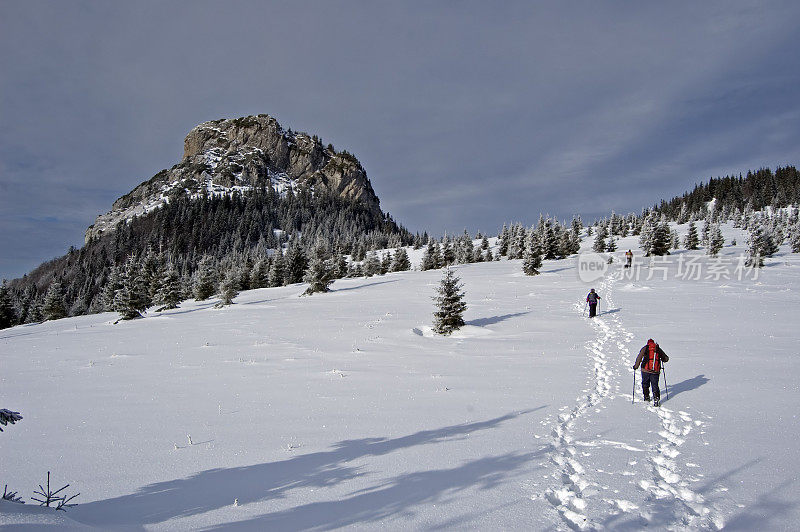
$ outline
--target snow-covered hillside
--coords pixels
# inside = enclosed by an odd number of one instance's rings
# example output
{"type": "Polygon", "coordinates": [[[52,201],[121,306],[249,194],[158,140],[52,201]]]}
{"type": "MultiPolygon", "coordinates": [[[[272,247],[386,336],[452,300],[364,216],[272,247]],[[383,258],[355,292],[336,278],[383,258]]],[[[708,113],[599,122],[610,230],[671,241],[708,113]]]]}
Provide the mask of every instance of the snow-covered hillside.
{"type": "Polygon", "coordinates": [[[58,487],[67,482],[81,504],[65,513],[0,501],[0,524],[147,530],[225,529],[240,530],[358,529],[609,530],[674,529],[791,530],[800,518],[800,465],[793,459],[800,435],[796,411],[798,384],[792,370],[797,351],[796,293],[800,287],[800,257],[783,248],[757,275],[737,269],[736,257],[744,252],[744,234],[726,225],[726,245],[718,261],[697,252],[679,251],[659,262],[621,270],[622,255],[629,247],[638,255],[635,237],[623,238],[607,273],[589,285],[578,278],[577,258],[546,262],[540,276],[524,277],[519,260],[457,266],[469,306],[466,327],[451,337],[430,336],[432,301],[442,271],[412,271],[371,278],[336,280],[330,293],[301,298],[303,285],[243,292],[231,307],[213,309],[214,302],[185,302],[180,309],[113,326],[114,314],[84,316],[0,331],[0,407],[22,412],[24,419],[0,433],[3,457],[0,480],[27,500],[49,471],[58,487]],[[642,402],[638,371],[633,405],[634,356],[650,336],[670,355],[660,409],[642,402]],[[599,318],[583,318],[584,297],[591,286],[602,296],[599,318]]]}

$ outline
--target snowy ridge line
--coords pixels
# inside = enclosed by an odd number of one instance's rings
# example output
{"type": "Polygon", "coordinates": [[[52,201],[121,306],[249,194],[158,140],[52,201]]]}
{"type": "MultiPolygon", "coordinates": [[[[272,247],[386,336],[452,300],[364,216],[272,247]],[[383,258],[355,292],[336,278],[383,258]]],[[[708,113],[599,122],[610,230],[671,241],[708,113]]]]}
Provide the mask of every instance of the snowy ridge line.
{"type": "MultiPolygon", "coordinates": [[[[600,493],[600,486],[585,476],[586,469],[580,462],[573,434],[575,422],[584,416],[588,410],[596,408],[601,402],[611,397],[613,371],[609,367],[606,345],[618,339],[621,328],[615,316],[613,320],[615,326],[610,326],[603,320],[596,318],[590,322],[597,332],[597,337],[585,343],[585,349],[588,353],[593,364],[593,372],[590,378],[591,382],[586,400],[579,398],[578,403],[569,413],[559,414],[558,423],[553,429],[552,436],[553,455],[550,461],[555,464],[560,474],[561,484],[558,488],[552,488],[545,491],[544,496],[555,508],[567,526],[575,530],[594,530],[602,528],[601,524],[589,519],[586,511],[588,500],[600,493]]],[[[607,278],[598,285],[609,305],[611,302],[608,295],[616,279],[607,278]]],[[[577,304],[575,308],[583,313],[584,306],[577,304]]]]}

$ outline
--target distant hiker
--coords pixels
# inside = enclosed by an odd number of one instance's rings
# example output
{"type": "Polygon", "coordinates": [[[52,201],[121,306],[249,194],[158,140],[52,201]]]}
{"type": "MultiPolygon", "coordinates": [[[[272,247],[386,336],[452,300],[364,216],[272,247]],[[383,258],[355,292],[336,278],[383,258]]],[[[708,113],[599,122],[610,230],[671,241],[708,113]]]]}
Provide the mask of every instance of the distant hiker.
{"type": "Polygon", "coordinates": [[[598,301],[602,298],[596,293],[594,288],[592,288],[587,296],[586,301],[588,302],[589,310],[589,317],[595,317],[598,303],[598,301]]]}
{"type": "Polygon", "coordinates": [[[640,350],[633,369],[637,370],[641,364],[642,388],[645,401],[650,401],[650,388],[652,388],[653,401],[653,406],[660,406],[660,397],[659,380],[663,362],[667,362],[669,358],[666,354],[653,339],[648,339],[647,344],[640,350]]]}
{"type": "Polygon", "coordinates": [[[626,259],[626,263],[625,268],[630,268],[632,265],[633,254],[631,250],[629,249],[625,254],[626,259]]]}

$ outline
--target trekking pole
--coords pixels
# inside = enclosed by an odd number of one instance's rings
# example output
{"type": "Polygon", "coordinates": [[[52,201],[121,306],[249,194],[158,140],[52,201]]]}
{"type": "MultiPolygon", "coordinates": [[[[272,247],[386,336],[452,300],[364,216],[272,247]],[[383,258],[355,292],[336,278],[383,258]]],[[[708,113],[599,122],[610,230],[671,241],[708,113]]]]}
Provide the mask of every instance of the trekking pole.
{"type": "Polygon", "coordinates": [[[665,369],[665,368],[662,364],[662,371],[664,375],[665,385],[665,389],[666,399],[669,400],[668,386],[667,381],[665,369]]]}
{"type": "Polygon", "coordinates": [[[633,373],[633,380],[632,399],[632,404],[635,403],[635,388],[636,374],[636,370],[634,370],[633,373]]]}
{"type": "Polygon", "coordinates": [[[582,315],[585,316],[586,314],[586,313],[588,306],[588,300],[585,304],[584,310],[582,315]]]}

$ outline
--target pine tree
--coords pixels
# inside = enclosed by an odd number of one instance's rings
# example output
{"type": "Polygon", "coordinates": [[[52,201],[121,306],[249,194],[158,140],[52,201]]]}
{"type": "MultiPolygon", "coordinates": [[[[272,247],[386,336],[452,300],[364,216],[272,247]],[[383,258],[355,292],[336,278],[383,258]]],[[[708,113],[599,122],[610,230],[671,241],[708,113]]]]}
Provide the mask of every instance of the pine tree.
{"type": "Polygon", "coordinates": [[[299,283],[303,281],[308,264],[308,260],[302,248],[299,244],[297,240],[294,240],[292,245],[288,249],[285,259],[286,276],[288,284],[299,283]]]}
{"type": "Polygon", "coordinates": [[[114,310],[120,313],[121,319],[128,320],[141,317],[141,313],[147,308],[148,301],[148,287],[146,283],[142,272],[134,256],[130,256],[126,262],[121,278],[122,287],[116,291],[114,302],[114,310]]]}
{"type": "Polygon", "coordinates": [[[445,267],[451,265],[455,263],[455,253],[451,244],[449,238],[445,237],[443,242],[441,255],[442,259],[442,263],[445,267]]]}
{"type": "Polygon", "coordinates": [[[434,320],[433,329],[435,333],[443,335],[450,335],[453,331],[457,330],[464,325],[463,315],[467,308],[467,304],[463,301],[464,294],[461,290],[460,280],[450,268],[446,268],[444,276],[437,290],[438,295],[433,298],[436,303],[437,310],[434,313],[434,320]]]}
{"type": "Polygon", "coordinates": [[[605,228],[601,225],[597,230],[592,249],[597,253],[602,253],[606,251],[606,236],[607,236],[605,228]]]}
{"type": "Polygon", "coordinates": [[[715,224],[710,231],[708,254],[713,257],[716,257],[721,249],[723,248],[724,242],[724,238],[721,231],[719,224],[715,224]]]}
{"type": "Polygon", "coordinates": [[[156,295],[156,301],[163,306],[156,311],[159,312],[177,308],[182,300],[181,286],[179,274],[172,264],[170,263],[161,281],[160,287],[156,295]]]}
{"type": "Polygon", "coordinates": [[[406,271],[410,269],[411,266],[408,254],[405,248],[400,247],[396,249],[391,267],[391,271],[394,272],[406,271]]]}
{"type": "Polygon", "coordinates": [[[616,240],[613,236],[609,236],[608,240],[605,246],[605,250],[608,252],[613,252],[617,250],[617,247],[616,240]]]}
{"type": "Polygon", "coordinates": [[[213,258],[209,256],[204,256],[200,261],[195,276],[193,291],[196,300],[201,301],[205,300],[212,296],[215,292],[218,278],[215,264],[213,258]]]}
{"type": "Polygon", "coordinates": [[[347,277],[348,273],[348,262],[345,256],[341,254],[337,255],[335,264],[333,270],[333,275],[335,279],[341,279],[347,277]]]}
{"type": "Polygon", "coordinates": [[[65,294],[61,282],[57,281],[53,281],[47,291],[42,309],[43,317],[45,321],[60,319],[66,317],[65,300],[65,294]]]}
{"type": "Polygon", "coordinates": [[[239,281],[240,273],[235,269],[230,269],[220,283],[218,289],[220,299],[219,303],[214,306],[218,308],[232,304],[234,299],[239,293],[239,281]]]}
{"type": "Polygon", "coordinates": [[[114,303],[117,291],[122,288],[122,273],[118,265],[114,265],[111,269],[108,279],[101,294],[101,302],[105,311],[115,311],[114,303]]]}
{"type": "Polygon", "coordinates": [[[270,268],[268,278],[268,287],[279,287],[285,285],[285,276],[283,255],[280,250],[276,250],[270,268]]]}
{"type": "Polygon", "coordinates": [[[391,265],[393,261],[392,256],[390,251],[388,251],[382,255],[380,262],[380,269],[379,271],[380,275],[384,275],[390,271],[391,265]]]}
{"type": "Polygon", "coordinates": [[[441,257],[438,243],[431,239],[429,242],[425,252],[424,252],[420,268],[423,271],[441,268],[441,257]]]}
{"type": "Polygon", "coordinates": [[[377,254],[373,251],[368,252],[363,264],[363,272],[366,277],[370,277],[374,275],[378,275],[380,272],[380,262],[376,255],[377,254]]]}
{"type": "Polygon", "coordinates": [[[7,280],[4,279],[0,288],[0,329],[11,327],[17,324],[17,317],[7,285],[7,280]]]}
{"type": "Polygon", "coordinates": [[[653,230],[652,234],[650,251],[649,255],[655,255],[660,256],[669,254],[669,249],[671,242],[671,233],[668,225],[665,219],[662,219],[660,223],[656,224],[653,230]]]}
{"type": "Polygon", "coordinates": [[[544,258],[550,260],[558,258],[559,251],[558,242],[555,232],[549,219],[546,224],[544,235],[544,239],[542,243],[544,258]]]}
{"type": "Polygon", "coordinates": [[[645,254],[645,256],[650,256],[653,245],[653,240],[656,227],[656,222],[652,213],[648,213],[644,219],[640,228],[639,239],[640,247],[645,254]]]}
{"type": "Polygon", "coordinates": [[[696,227],[693,221],[689,223],[688,232],[686,236],[684,241],[684,245],[685,249],[690,250],[697,250],[699,245],[699,238],[696,227]]]}
{"type": "Polygon", "coordinates": [[[321,293],[328,292],[330,284],[333,282],[333,267],[328,261],[319,256],[315,256],[312,260],[310,265],[306,273],[306,281],[310,284],[303,295],[311,295],[315,293],[321,293]]]}
{"type": "Polygon", "coordinates": [[[791,248],[793,253],[800,253],[800,222],[795,222],[791,227],[789,236],[791,248]]]}
{"type": "Polygon", "coordinates": [[[540,248],[537,242],[530,242],[536,239],[536,235],[532,232],[529,240],[529,244],[526,248],[523,260],[522,269],[525,274],[530,276],[540,274],[539,270],[542,266],[542,257],[540,248]]]}
{"type": "Polygon", "coordinates": [[[266,288],[269,284],[269,261],[264,257],[257,259],[250,272],[249,287],[251,289],[266,288]]]}

